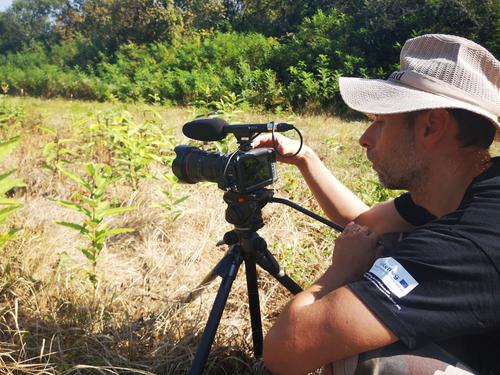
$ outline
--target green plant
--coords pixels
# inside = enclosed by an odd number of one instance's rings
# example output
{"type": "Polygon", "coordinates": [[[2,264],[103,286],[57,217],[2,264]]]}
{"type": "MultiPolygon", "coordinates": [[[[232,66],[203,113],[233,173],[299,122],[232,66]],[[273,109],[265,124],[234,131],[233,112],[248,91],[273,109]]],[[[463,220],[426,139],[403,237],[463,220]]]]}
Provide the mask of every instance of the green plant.
{"type": "Polygon", "coordinates": [[[149,166],[152,162],[167,163],[174,147],[173,136],[162,130],[158,124],[163,120],[157,111],[150,109],[144,112],[144,121],[136,122],[130,112],[112,110],[100,114],[97,121],[81,129],[82,136],[89,138],[85,147],[95,153],[99,151],[101,155],[91,155],[95,158],[101,156],[101,161],[111,165],[116,176],[125,177],[131,182],[132,186],[136,188],[140,179],[151,177],[149,166]]]}
{"type": "MultiPolygon", "coordinates": [[[[114,155],[113,159],[117,169],[118,173],[121,173],[131,181],[135,189],[140,178],[146,178],[151,177],[149,166],[153,161],[164,163],[160,153],[162,147],[167,145],[163,133],[153,120],[148,119],[139,123],[134,122],[127,112],[119,125],[110,128],[110,135],[113,141],[112,146],[114,155]]],[[[158,115],[153,110],[152,115],[158,115]]]]}
{"type": "Polygon", "coordinates": [[[178,179],[174,175],[170,173],[171,174],[163,174],[161,175],[164,182],[168,188],[166,189],[161,189],[164,196],[164,200],[159,206],[165,209],[173,222],[176,220],[182,215],[182,210],[178,207],[180,203],[184,202],[189,196],[185,195],[180,197],[176,196],[175,192],[175,188],[178,183],[178,179]]]}
{"type": "Polygon", "coordinates": [[[135,231],[131,228],[116,228],[108,229],[105,219],[111,216],[118,215],[135,209],[132,207],[111,207],[110,201],[106,199],[106,194],[108,186],[116,180],[112,177],[112,171],[109,165],[85,163],[86,178],[82,178],[64,169],[60,168],[61,173],[77,183],[79,187],[84,189],[85,194],[76,193],[74,201],[57,200],[56,202],[63,207],[68,208],[83,214],[83,221],[77,223],[62,221],[56,223],[74,230],[80,233],[86,241],[86,245],[79,248],[83,255],[87,258],[91,265],[91,270],[88,274],[89,280],[95,285],[97,281],[96,269],[99,256],[106,244],[106,240],[113,235],[135,231]]]}
{"type": "MultiPolygon", "coordinates": [[[[13,131],[13,125],[17,124],[23,120],[25,116],[25,112],[23,107],[19,105],[15,105],[5,101],[3,99],[0,103],[0,129],[7,131],[5,132],[13,131]]],[[[19,130],[15,129],[16,133],[19,130]]]]}
{"type": "MultiPolygon", "coordinates": [[[[9,217],[17,210],[22,207],[22,204],[16,200],[5,196],[8,192],[17,187],[23,187],[27,185],[20,179],[11,177],[15,170],[15,169],[5,172],[1,171],[0,178],[0,226],[4,225],[9,217]]],[[[0,160],[2,160],[11,152],[12,152],[17,145],[20,138],[21,137],[17,136],[0,143],[0,160]]],[[[11,228],[0,233],[0,249],[4,247],[6,243],[14,238],[16,232],[20,230],[19,228],[11,228]]]]}
{"type": "MultiPolygon", "coordinates": [[[[210,101],[199,99],[191,102],[193,117],[219,117],[229,122],[234,120],[241,111],[239,107],[244,103],[244,99],[239,95],[231,91],[229,94],[222,95],[219,99],[210,101]]],[[[209,86],[205,90],[210,91],[209,86]]]]}
{"type": "Polygon", "coordinates": [[[67,144],[74,143],[76,139],[67,139],[61,138],[60,134],[55,130],[51,128],[47,127],[39,126],[38,128],[44,132],[47,133],[53,137],[52,141],[46,144],[43,150],[43,155],[45,158],[44,167],[48,169],[54,173],[54,174],[58,172],[58,167],[62,165],[71,163],[71,158],[79,156],[77,152],[66,146],[67,144]]]}

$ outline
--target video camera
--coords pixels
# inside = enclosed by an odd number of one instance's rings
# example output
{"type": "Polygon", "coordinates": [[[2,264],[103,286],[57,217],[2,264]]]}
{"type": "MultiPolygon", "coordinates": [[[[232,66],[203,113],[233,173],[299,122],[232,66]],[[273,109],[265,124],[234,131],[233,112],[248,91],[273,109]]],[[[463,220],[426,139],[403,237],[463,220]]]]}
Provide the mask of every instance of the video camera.
{"type": "Polygon", "coordinates": [[[182,145],[175,147],[176,157],[172,166],[174,174],[178,177],[180,181],[193,184],[202,181],[216,182],[219,188],[226,190],[230,190],[241,193],[249,193],[273,183],[277,179],[277,175],[275,165],[275,155],[273,150],[265,148],[261,149],[254,149],[246,152],[238,151],[230,155],[214,152],[209,152],[193,147],[182,145]]]}
{"type": "Polygon", "coordinates": [[[203,118],[186,123],[183,127],[183,132],[188,138],[204,141],[215,141],[224,139],[229,133],[233,133],[236,137],[240,148],[233,153],[227,155],[222,153],[205,151],[195,147],[182,145],[175,147],[176,156],[172,165],[173,173],[180,181],[193,184],[202,181],[216,182],[221,189],[244,194],[251,193],[273,183],[277,180],[276,163],[276,147],[252,149],[251,142],[259,133],[266,132],[284,131],[295,129],[293,125],[284,123],[250,124],[229,125],[226,121],[216,118],[203,118]]]}

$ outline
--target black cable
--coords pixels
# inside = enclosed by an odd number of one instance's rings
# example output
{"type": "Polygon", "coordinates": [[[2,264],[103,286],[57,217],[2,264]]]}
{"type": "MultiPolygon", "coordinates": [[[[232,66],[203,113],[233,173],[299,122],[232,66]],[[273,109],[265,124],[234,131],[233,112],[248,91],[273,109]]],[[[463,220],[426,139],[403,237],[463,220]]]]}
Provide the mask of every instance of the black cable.
{"type": "Polygon", "coordinates": [[[270,197],[269,202],[281,203],[286,205],[297,210],[298,211],[303,213],[340,232],[344,231],[344,227],[329,220],[309,210],[308,210],[293,202],[284,198],[270,197]]]}
{"type": "Polygon", "coordinates": [[[298,149],[293,155],[287,156],[283,154],[278,150],[275,139],[275,125],[273,121],[272,136],[273,150],[280,156],[284,158],[292,158],[298,155],[301,150],[303,146],[303,137],[301,133],[296,127],[292,125],[293,129],[298,133],[300,141],[300,144],[298,149]]]}

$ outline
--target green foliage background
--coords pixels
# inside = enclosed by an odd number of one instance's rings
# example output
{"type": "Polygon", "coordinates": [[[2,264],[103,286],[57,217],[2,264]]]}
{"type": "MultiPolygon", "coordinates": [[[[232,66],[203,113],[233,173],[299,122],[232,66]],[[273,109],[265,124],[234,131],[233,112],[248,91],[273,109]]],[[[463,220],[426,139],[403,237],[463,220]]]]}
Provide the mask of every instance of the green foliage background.
{"type": "Polygon", "coordinates": [[[338,77],[342,75],[383,78],[396,69],[400,47],[406,39],[425,33],[447,33],[467,37],[485,46],[497,57],[500,51],[500,2],[496,0],[387,0],[281,1],[259,0],[216,0],[208,2],[197,0],[14,0],[12,7],[0,14],[0,82],[9,94],[105,100],[138,101],[185,105],[199,100],[209,102],[225,95],[236,95],[244,104],[266,110],[285,110],[345,113],[338,91],[338,77]]]}

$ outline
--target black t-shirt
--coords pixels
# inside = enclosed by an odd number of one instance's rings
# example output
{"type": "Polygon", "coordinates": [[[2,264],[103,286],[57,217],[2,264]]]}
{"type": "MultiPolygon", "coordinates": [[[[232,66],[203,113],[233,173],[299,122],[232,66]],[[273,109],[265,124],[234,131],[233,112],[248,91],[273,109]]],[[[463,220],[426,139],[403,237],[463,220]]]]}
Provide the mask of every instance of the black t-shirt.
{"type": "Polygon", "coordinates": [[[392,248],[385,248],[383,257],[378,259],[361,280],[348,285],[355,294],[411,349],[431,342],[439,343],[482,374],[500,373],[500,158],[495,158],[491,167],[472,181],[458,209],[440,218],[436,218],[414,203],[407,192],[395,200],[396,208],[403,218],[417,227],[414,231],[408,234],[392,248]]]}

